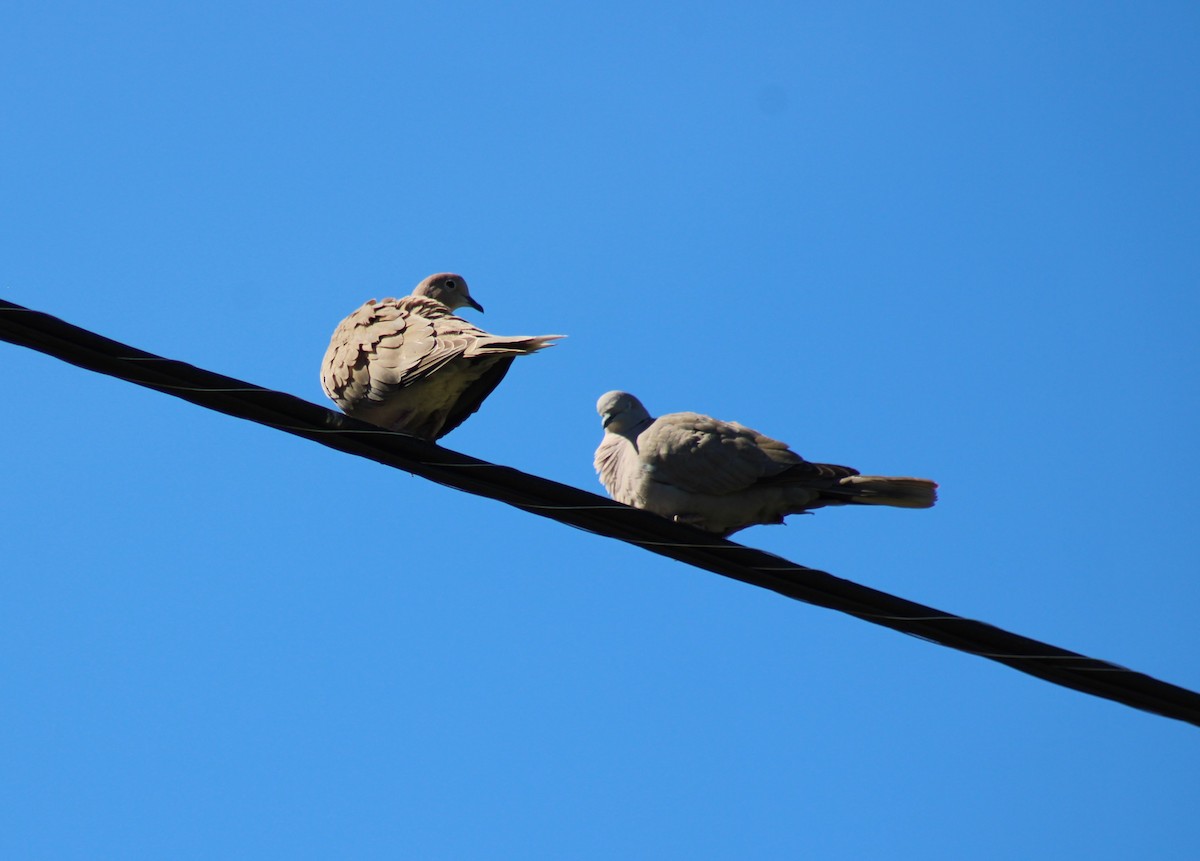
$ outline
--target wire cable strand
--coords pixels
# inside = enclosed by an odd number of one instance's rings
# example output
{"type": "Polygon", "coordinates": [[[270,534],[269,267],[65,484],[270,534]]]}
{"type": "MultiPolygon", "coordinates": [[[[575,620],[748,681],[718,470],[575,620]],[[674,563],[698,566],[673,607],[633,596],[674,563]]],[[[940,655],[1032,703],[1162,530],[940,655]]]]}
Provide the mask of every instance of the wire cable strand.
{"type": "Polygon", "coordinates": [[[1200,693],[1112,664],[882,592],[701,531],[573,487],[482,460],[407,435],[386,431],[304,400],[131,347],[38,311],[0,299],[0,339],[47,354],[82,368],[141,385],[238,418],[255,422],[467,492],[488,498],[721,575],[1008,666],[1047,681],[1142,710],[1200,726],[1200,693]]]}

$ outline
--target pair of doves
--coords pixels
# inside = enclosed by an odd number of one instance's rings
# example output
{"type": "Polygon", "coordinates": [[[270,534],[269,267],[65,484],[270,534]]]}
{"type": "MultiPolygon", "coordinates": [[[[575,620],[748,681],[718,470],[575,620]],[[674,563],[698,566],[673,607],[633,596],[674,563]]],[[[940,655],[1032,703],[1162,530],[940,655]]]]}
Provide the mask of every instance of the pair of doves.
{"type": "MultiPolygon", "coordinates": [[[[927,509],[935,503],[937,484],[927,479],[860,475],[854,468],[806,461],[782,443],[747,427],[687,411],[653,418],[634,395],[614,390],[601,396],[597,405],[605,433],[593,460],[601,482],[614,500],[724,536],[752,525],[782,523],[785,516],[829,505],[860,504],[927,509]]],[[[321,379],[325,392],[346,414],[390,430],[434,441],[449,433],[475,412],[504,377],[515,358],[547,347],[562,336],[494,336],[452,313],[463,306],[483,311],[460,274],[438,273],[423,279],[408,297],[368,301],[337,326],[322,364],[321,379]]]]}

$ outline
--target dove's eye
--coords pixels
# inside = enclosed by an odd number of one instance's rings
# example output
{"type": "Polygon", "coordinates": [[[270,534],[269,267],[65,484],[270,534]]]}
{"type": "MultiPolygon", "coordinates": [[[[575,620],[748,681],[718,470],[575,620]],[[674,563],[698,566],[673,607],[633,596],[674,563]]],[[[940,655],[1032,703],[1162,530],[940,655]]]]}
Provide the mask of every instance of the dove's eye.
{"type": "Polygon", "coordinates": [[[447,279],[445,283],[445,287],[449,289],[454,289],[457,285],[455,280],[451,279],[447,279]]]}

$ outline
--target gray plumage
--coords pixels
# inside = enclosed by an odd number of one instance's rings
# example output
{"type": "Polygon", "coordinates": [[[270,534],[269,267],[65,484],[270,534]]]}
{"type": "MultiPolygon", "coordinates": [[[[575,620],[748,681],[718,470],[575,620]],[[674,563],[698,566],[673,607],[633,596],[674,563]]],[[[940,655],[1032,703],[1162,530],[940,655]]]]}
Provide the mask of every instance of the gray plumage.
{"type": "Polygon", "coordinates": [[[652,418],[636,396],[616,390],[603,395],[596,405],[606,432],[593,460],[601,482],[615,500],[724,536],[752,525],[782,523],[785,516],[829,505],[864,504],[927,509],[935,504],[937,484],[927,479],[860,475],[853,467],[808,462],[780,442],[742,425],[687,411],[652,418]]]}
{"type": "Polygon", "coordinates": [[[471,297],[465,279],[455,273],[439,273],[425,278],[408,297],[368,301],[337,326],[322,362],[321,380],[324,391],[347,415],[393,430],[435,441],[468,419],[502,380],[515,357],[541,350],[562,336],[493,336],[451,313],[459,307],[471,307],[481,312],[484,308],[471,297]]]}

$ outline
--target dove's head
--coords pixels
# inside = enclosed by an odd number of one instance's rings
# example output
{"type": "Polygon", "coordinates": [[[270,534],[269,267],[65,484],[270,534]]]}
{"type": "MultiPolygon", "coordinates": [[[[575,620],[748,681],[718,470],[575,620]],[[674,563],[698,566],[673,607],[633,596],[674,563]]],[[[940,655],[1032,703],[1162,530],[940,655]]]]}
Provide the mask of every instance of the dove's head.
{"type": "Polygon", "coordinates": [[[467,306],[483,312],[484,308],[470,296],[467,283],[462,276],[454,273],[438,273],[429,276],[422,280],[410,295],[426,297],[442,303],[452,310],[467,306]]]}
{"type": "Polygon", "coordinates": [[[597,411],[602,419],[602,425],[607,432],[622,434],[639,429],[651,420],[648,412],[639,400],[631,394],[620,391],[610,391],[601,396],[597,403],[597,411]]]}

